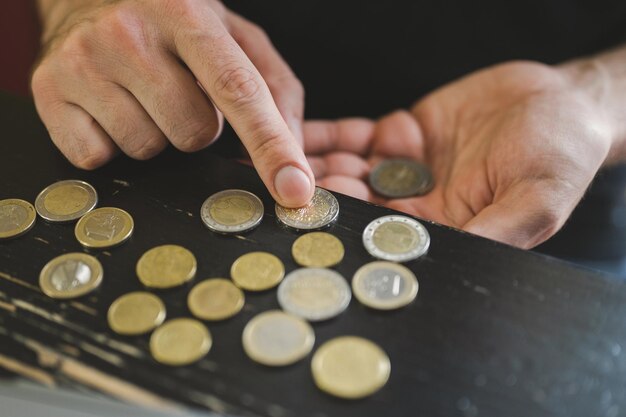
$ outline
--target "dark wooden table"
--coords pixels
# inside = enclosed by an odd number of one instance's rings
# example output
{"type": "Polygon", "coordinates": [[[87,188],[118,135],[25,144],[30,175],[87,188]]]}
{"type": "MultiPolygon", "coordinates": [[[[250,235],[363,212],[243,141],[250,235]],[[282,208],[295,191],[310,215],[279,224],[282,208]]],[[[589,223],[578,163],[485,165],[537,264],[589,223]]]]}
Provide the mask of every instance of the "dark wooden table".
{"type": "MultiPolygon", "coordinates": [[[[0,198],[21,198],[33,202],[38,192],[53,181],[75,178],[88,181],[99,191],[100,205],[121,207],[134,215],[136,230],[130,241],[115,249],[93,252],[105,268],[105,278],[100,290],[80,300],[64,302],[46,298],[37,287],[39,271],[47,261],[63,253],[83,250],[74,237],[72,225],[49,224],[39,219],[33,230],[21,238],[0,243],[0,366],[51,386],[84,387],[137,403],[166,407],[193,406],[235,415],[319,417],[326,416],[480,416],[517,417],[548,416],[615,417],[626,414],[626,284],[611,276],[594,273],[549,257],[515,249],[425,221],[433,240],[427,256],[406,265],[417,274],[421,287],[416,301],[405,309],[387,313],[370,310],[353,300],[348,310],[336,319],[314,325],[318,345],[335,336],[353,334],[373,339],[387,351],[392,363],[391,379],[384,389],[369,398],[357,401],[341,401],[316,390],[309,372],[310,357],[292,366],[273,370],[253,363],[243,352],[240,340],[244,324],[257,313],[278,307],[275,290],[248,295],[245,310],[230,321],[208,324],[215,340],[210,354],[197,364],[175,369],[154,363],[147,350],[148,337],[118,337],[108,329],[105,317],[109,304],[121,294],[142,288],[134,273],[137,259],[149,248],[169,242],[190,248],[198,259],[197,279],[228,276],[230,264],[242,253],[264,249],[281,257],[288,271],[296,268],[289,251],[298,234],[277,224],[271,198],[252,169],[213,155],[210,150],[191,155],[170,151],[146,163],[120,158],[96,172],[84,172],[71,167],[51,144],[30,103],[0,95],[0,198]],[[227,237],[211,233],[198,218],[203,199],[224,188],[240,188],[252,191],[263,199],[266,211],[262,225],[248,235],[227,237]]],[[[346,247],[346,258],[336,269],[349,280],[357,268],[371,259],[361,244],[361,233],[368,221],[392,211],[337,194],[341,209],[338,222],[329,229],[346,247]]],[[[190,315],[185,304],[189,286],[159,293],[167,305],[169,318],[190,315]]]]}

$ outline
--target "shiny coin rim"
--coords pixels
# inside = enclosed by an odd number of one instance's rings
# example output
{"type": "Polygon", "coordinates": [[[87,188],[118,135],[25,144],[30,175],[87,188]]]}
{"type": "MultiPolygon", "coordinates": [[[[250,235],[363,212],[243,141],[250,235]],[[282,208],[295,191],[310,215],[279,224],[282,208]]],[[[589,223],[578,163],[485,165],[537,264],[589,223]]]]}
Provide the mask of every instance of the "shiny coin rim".
{"type": "Polygon", "coordinates": [[[357,399],[366,397],[375,393],[384,387],[387,383],[391,374],[391,363],[388,355],[379,345],[368,339],[357,336],[340,336],[329,340],[320,346],[314,354],[311,363],[311,372],[316,386],[322,391],[334,396],[346,399],[357,399]],[[371,360],[377,362],[380,368],[380,374],[376,376],[377,380],[371,380],[369,386],[360,387],[361,389],[355,390],[354,387],[346,389],[346,386],[332,385],[335,381],[324,374],[323,362],[328,355],[336,354],[333,350],[343,343],[353,343],[358,342],[362,348],[370,349],[371,360]]]}
{"type": "Polygon", "coordinates": [[[245,303],[245,296],[242,290],[238,287],[230,280],[222,278],[209,278],[198,283],[191,289],[187,297],[187,305],[191,313],[198,319],[210,321],[216,321],[225,320],[238,314],[242,309],[245,303]],[[232,304],[230,309],[223,309],[221,314],[209,315],[202,311],[201,303],[199,299],[198,292],[208,285],[226,285],[235,289],[238,293],[237,303],[233,305],[232,304]]]}
{"type": "Polygon", "coordinates": [[[265,291],[276,287],[284,279],[285,273],[285,266],[281,259],[271,253],[263,251],[252,251],[254,252],[249,252],[238,257],[231,266],[230,275],[236,286],[244,290],[256,292],[265,291]],[[274,280],[267,285],[263,286],[250,286],[250,282],[242,280],[241,276],[237,271],[243,261],[243,259],[255,256],[259,256],[261,254],[264,256],[270,256],[279,262],[282,270],[280,276],[276,276],[274,280]]]}
{"type": "Polygon", "coordinates": [[[43,293],[49,297],[57,299],[69,299],[81,297],[95,290],[101,285],[103,278],[103,268],[98,259],[93,256],[87,254],[76,252],[72,252],[57,257],[49,261],[42,269],[39,278],[39,286],[43,293]],[[68,260],[74,260],[83,262],[90,268],[91,276],[90,282],[78,288],[67,291],[58,291],[50,284],[51,272],[57,267],[68,260]]]}
{"type": "Polygon", "coordinates": [[[114,300],[107,312],[107,321],[110,328],[116,333],[122,335],[140,335],[145,334],[155,329],[163,323],[167,315],[165,305],[159,297],[151,293],[143,291],[134,291],[123,295],[114,300]],[[116,312],[123,303],[137,303],[139,302],[145,303],[147,302],[151,302],[155,304],[158,310],[158,315],[151,321],[150,325],[139,328],[135,325],[135,330],[125,330],[120,327],[118,317],[116,316],[116,312]]]}
{"type": "Polygon", "coordinates": [[[401,308],[409,304],[416,298],[419,288],[419,284],[415,275],[411,270],[404,266],[396,263],[385,261],[375,261],[366,264],[359,268],[355,273],[352,280],[352,290],[354,295],[357,300],[368,307],[380,310],[391,310],[401,308]],[[398,273],[404,280],[408,287],[408,290],[402,293],[402,297],[386,300],[369,297],[366,293],[362,291],[359,285],[362,280],[366,278],[368,274],[377,269],[389,269],[398,273]]]}
{"type": "Polygon", "coordinates": [[[284,279],[278,289],[277,296],[278,302],[282,309],[287,312],[312,322],[324,321],[336,317],[345,311],[348,307],[352,297],[352,293],[349,285],[345,278],[338,272],[327,268],[299,268],[289,273],[284,279]],[[313,312],[309,311],[304,311],[290,301],[288,293],[288,287],[300,280],[305,279],[313,274],[323,277],[329,281],[338,288],[345,290],[347,297],[342,300],[340,304],[336,304],[334,309],[313,312]]]}
{"type": "Polygon", "coordinates": [[[157,289],[166,289],[178,287],[194,279],[197,269],[197,260],[193,252],[183,246],[175,244],[166,244],[153,247],[144,252],[138,260],[135,268],[136,274],[139,280],[145,287],[157,289]],[[182,281],[166,285],[155,285],[150,279],[146,279],[142,266],[143,265],[142,261],[146,262],[144,259],[147,254],[153,251],[162,250],[166,247],[172,247],[181,248],[189,254],[193,260],[193,266],[187,275],[182,281]]]}
{"type": "Polygon", "coordinates": [[[23,235],[32,229],[35,224],[36,218],[36,210],[34,206],[27,201],[20,199],[5,199],[0,201],[0,206],[9,205],[16,205],[26,209],[27,213],[27,218],[25,222],[13,232],[0,232],[0,240],[7,240],[18,237],[23,235]]]}
{"type": "Polygon", "coordinates": [[[315,334],[311,325],[305,320],[299,317],[280,310],[269,310],[256,315],[245,325],[242,335],[242,342],[243,348],[247,356],[254,361],[263,365],[270,366],[287,366],[299,361],[309,355],[313,348],[315,343],[315,334]],[[259,349],[257,349],[252,339],[254,331],[265,322],[273,320],[273,317],[279,315],[292,321],[298,326],[302,328],[305,335],[303,342],[298,349],[291,352],[283,357],[282,360],[268,357],[259,349]]]}
{"type": "Polygon", "coordinates": [[[338,201],[334,195],[328,191],[320,187],[316,187],[315,193],[320,193],[324,199],[328,200],[329,206],[329,213],[324,218],[312,223],[306,223],[290,219],[290,217],[287,213],[287,210],[293,210],[291,209],[287,209],[276,203],[275,208],[275,212],[278,219],[282,224],[297,230],[316,230],[324,228],[328,226],[338,218],[339,210],[339,205],[338,201]]]}
{"type": "Polygon", "coordinates": [[[93,210],[81,217],[75,227],[75,236],[81,245],[87,248],[94,248],[98,249],[115,247],[127,241],[131,236],[134,230],[134,221],[131,215],[127,212],[125,210],[113,207],[102,207],[93,210]],[[118,238],[110,242],[99,241],[90,238],[84,231],[84,227],[87,221],[93,216],[102,212],[115,212],[124,218],[124,227],[118,238]]]}
{"type": "Polygon", "coordinates": [[[151,355],[159,363],[170,366],[185,366],[196,362],[205,357],[210,351],[213,344],[213,339],[209,329],[200,321],[195,319],[184,317],[168,320],[154,330],[150,338],[149,345],[151,355]],[[194,355],[190,355],[187,359],[178,361],[168,357],[168,353],[157,350],[157,338],[164,332],[168,330],[173,326],[182,325],[179,323],[185,323],[196,327],[202,334],[202,345],[197,347],[197,351],[194,355]]]}
{"type": "Polygon", "coordinates": [[[368,224],[364,230],[362,238],[363,244],[368,253],[374,257],[383,260],[395,262],[405,262],[417,259],[423,255],[428,251],[430,244],[430,236],[426,228],[418,221],[408,217],[400,215],[389,215],[377,218],[368,224]],[[402,253],[396,254],[389,253],[384,251],[374,244],[373,237],[375,232],[380,226],[390,222],[398,222],[403,223],[414,229],[419,236],[420,240],[418,245],[410,251],[402,253]]]}
{"type": "Polygon", "coordinates": [[[200,216],[205,226],[214,232],[225,234],[239,233],[251,230],[260,224],[264,215],[264,206],[262,200],[257,196],[249,191],[238,189],[226,189],[213,194],[205,200],[201,207],[200,216]],[[224,225],[213,218],[210,214],[210,207],[220,198],[227,194],[232,194],[248,197],[255,207],[255,215],[252,219],[237,225],[224,225]]]}
{"type": "MultiPolygon", "coordinates": [[[[343,259],[345,255],[345,248],[342,241],[335,236],[326,232],[316,231],[307,233],[297,238],[292,245],[291,252],[293,258],[298,265],[305,267],[314,267],[327,268],[332,267],[340,263],[343,259]],[[312,235],[324,236],[329,239],[338,242],[341,249],[339,254],[326,262],[309,262],[313,257],[304,257],[299,255],[297,247],[307,240],[312,238],[312,235]]],[[[318,256],[315,260],[319,260],[318,256]]]]}
{"type": "Polygon", "coordinates": [[[94,187],[90,184],[81,180],[62,180],[49,185],[40,192],[36,198],[35,203],[36,210],[40,217],[49,222],[63,223],[77,220],[95,208],[98,202],[98,195],[94,187]],[[49,212],[45,207],[45,198],[51,191],[62,186],[70,185],[71,184],[81,186],[88,192],[91,198],[88,200],[88,204],[80,210],[70,215],[57,215],[49,212]]]}
{"type": "Polygon", "coordinates": [[[382,161],[372,168],[369,174],[368,180],[370,187],[378,194],[384,197],[391,198],[404,198],[416,196],[421,196],[426,194],[432,190],[434,186],[434,180],[430,169],[425,165],[415,160],[404,158],[390,158],[382,161]],[[378,180],[381,170],[394,163],[402,163],[413,166],[423,173],[424,182],[425,186],[421,185],[408,192],[402,192],[394,193],[381,186],[378,180]]]}

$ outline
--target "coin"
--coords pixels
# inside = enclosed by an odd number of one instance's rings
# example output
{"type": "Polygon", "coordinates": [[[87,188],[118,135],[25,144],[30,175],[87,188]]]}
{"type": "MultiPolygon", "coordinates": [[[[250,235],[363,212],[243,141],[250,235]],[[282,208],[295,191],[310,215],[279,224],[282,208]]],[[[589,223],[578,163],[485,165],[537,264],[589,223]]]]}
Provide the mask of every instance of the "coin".
{"type": "Polygon", "coordinates": [[[274,287],[280,283],[284,276],[285,270],[282,261],[274,255],[266,252],[250,252],[240,257],[232,264],[231,271],[231,276],[236,285],[244,290],[253,291],[263,291],[274,287]]]}
{"type": "Polygon", "coordinates": [[[371,222],[365,229],[363,233],[363,243],[367,251],[373,256],[380,259],[396,262],[404,262],[416,259],[426,253],[430,244],[430,237],[428,232],[422,224],[415,220],[406,216],[394,215],[381,217],[371,222]]]}
{"type": "Polygon", "coordinates": [[[161,245],[153,248],[144,253],[136,264],[136,272],[139,279],[144,285],[148,287],[164,289],[181,285],[193,279],[196,273],[197,263],[193,254],[184,247],[176,245],[161,245]]]}
{"type": "Polygon", "coordinates": [[[374,393],[384,386],[389,379],[391,368],[390,360],[386,354],[378,345],[364,338],[353,336],[343,336],[332,339],[321,346],[314,354],[311,365],[311,370],[315,383],[322,391],[335,396],[347,399],[356,399],[365,397],[374,393]]]}
{"type": "Polygon", "coordinates": [[[28,231],[34,226],[36,217],[35,209],[29,202],[18,199],[6,199],[4,200],[0,200],[0,240],[13,238],[22,235],[28,231]]]}
{"type": "Polygon", "coordinates": [[[336,237],[328,233],[322,232],[312,232],[303,235],[296,240],[292,247],[292,254],[294,259],[299,265],[307,267],[330,267],[340,263],[344,256],[344,247],[341,241],[336,237]]]}
{"type": "Polygon", "coordinates": [[[200,319],[217,321],[229,318],[237,314],[244,307],[244,293],[229,280],[218,278],[208,279],[196,285],[190,292],[187,300],[189,309],[193,315],[200,319]]]}
{"type": "Polygon", "coordinates": [[[375,192],[385,197],[392,198],[401,198],[424,195],[430,191],[433,187],[434,183],[432,175],[429,169],[424,165],[413,160],[405,159],[388,159],[382,161],[371,170],[369,177],[370,185],[375,192]]]}
{"type": "Polygon", "coordinates": [[[290,227],[300,230],[310,230],[323,228],[336,220],[339,212],[339,205],[335,197],[329,192],[317,186],[312,200],[306,206],[298,208],[286,208],[276,204],[275,211],[278,218],[282,223],[290,227]]]}
{"type": "Polygon", "coordinates": [[[85,215],[77,222],[75,229],[75,235],[80,244],[88,248],[109,248],[121,244],[131,237],[134,227],[134,222],[130,214],[120,208],[105,207],[96,209],[85,215]]]}
{"type": "Polygon", "coordinates": [[[68,299],[82,296],[98,288],[102,281],[103,277],[103,269],[101,263],[93,256],[82,253],[69,253],[55,258],[48,262],[41,271],[39,282],[42,291],[48,296],[52,298],[63,299],[68,299]]]}
{"type": "Polygon", "coordinates": [[[300,318],[278,310],[272,310],[260,314],[251,319],[245,327],[242,336],[242,342],[244,350],[251,359],[264,365],[273,366],[283,366],[295,363],[309,354],[313,348],[315,337],[312,327],[305,321],[300,318]]]}
{"type": "Polygon", "coordinates": [[[65,180],[53,184],[45,188],[36,198],[35,205],[38,214],[44,219],[51,222],[68,222],[78,219],[90,211],[96,206],[98,199],[96,191],[91,185],[83,181],[77,180],[65,180]]]}
{"type": "Polygon", "coordinates": [[[247,231],[255,227],[261,222],[264,212],[264,207],[262,202],[256,195],[244,190],[231,189],[222,191],[212,195],[203,204],[201,210],[201,217],[204,223],[210,230],[220,233],[238,233],[247,231]]]}
{"type": "Polygon", "coordinates": [[[159,297],[147,292],[138,291],[125,294],[114,301],[109,308],[107,317],[110,328],[117,333],[123,335],[140,335],[151,331],[163,323],[166,316],[166,309],[164,304],[159,297]]]}
{"type": "Polygon", "coordinates": [[[390,262],[378,261],[366,264],[357,270],[352,281],[352,289],[355,296],[361,303],[369,307],[381,310],[389,310],[399,308],[405,306],[414,300],[418,292],[418,282],[412,271],[402,265],[390,262]]]}
{"type": "Polygon", "coordinates": [[[320,321],[329,319],[338,315],[348,307],[351,297],[350,288],[346,281],[337,271],[321,268],[302,268],[291,272],[285,278],[279,287],[277,296],[281,309],[311,321],[320,321]]]}
{"type": "Polygon", "coordinates": [[[188,365],[197,361],[204,357],[210,351],[212,344],[212,338],[208,329],[200,322],[196,320],[188,318],[177,318],[166,322],[155,330],[150,339],[150,350],[152,355],[155,360],[165,365],[178,366],[188,365]]]}

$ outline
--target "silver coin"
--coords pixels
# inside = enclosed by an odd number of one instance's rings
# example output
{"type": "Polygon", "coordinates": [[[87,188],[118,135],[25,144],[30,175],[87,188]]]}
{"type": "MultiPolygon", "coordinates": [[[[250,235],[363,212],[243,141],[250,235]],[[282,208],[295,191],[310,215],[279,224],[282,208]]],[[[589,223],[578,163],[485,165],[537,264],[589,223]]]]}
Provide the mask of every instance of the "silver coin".
{"type": "Polygon", "coordinates": [[[264,212],[264,207],[262,201],[254,194],[244,190],[231,189],[216,193],[209,197],[203,204],[201,208],[201,218],[205,225],[211,230],[215,232],[228,234],[245,232],[257,226],[261,222],[264,212]]]}
{"type": "Polygon", "coordinates": [[[316,187],[314,195],[311,201],[306,206],[298,208],[286,208],[276,203],[275,211],[278,218],[282,223],[290,227],[300,230],[313,230],[322,228],[335,221],[338,216],[339,210],[339,204],[333,194],[321,188],[316,187]]]}
{"type": "Polygon", "coordinates": [[[381,217],[371,222],[365,229],[363,233],[363,243],[367,251],[374,257],[384,260],[396,262],[404,262],[416,259],[426,253],[430,245],[430,237],[428,232],[422,224],[415,220],[406,216],[394,215],[381,217]]]}
{"type": "Polygon", "coordinates": [[[279,304],[283,310],[311,321],[320,321],[329,319],[340,314],[348,307],[351,297],[351,290],[345,278],[336,271],[323,268],[301,268],[289,273],[280,284],[277,295],[279,304]]]}
{"type": "Polygon", "coordinates": [[[242,342],[244,350],[249,357],[259,363],[270,366],[285,366],[296,362],[310,353],[314,345],[315,337],[313,329],[305,320],[279,310],[272,310],[260,314],[251,319],[245,327],[242,336],[242,342]]]}
{"type": "Polygon", "coordinates": [[[102,281],[103,277],[103,268],[99,261],[93,256],[82,253],[69,253],[55,258],[46,264],[41,272],[39,281],[42,291],[51,298],[66,299],[79,297],[88,293],[98,288],[102,281]]]}
{"type": "Polygon", "coordinates": [[[69,222],[78,219],[95,208],[98,201],[97,193],[93,186],[83,181],[77,180],[63,180],[55,183],[45,188],[37,197],[35,203],[35,207],[38,214],[45,220],[52,222],[69,222]]]}
{"type": "Polygon", "coordinates": [[[385,197],[392,198],[403,198],[407,197],[425,195],[433,188],[434,184],[433,178],[429,169],[424,165],[413,160],[405,159],[388,159],[382,161],[371,170],[369,177],[370,185],[375,192],[385,197]]]}
{"type": "Polygon", "coordinates": [[[352,284],[353,293],[357,299],[363,304],[372,308],[383,310],[388,310],[400,308],[412,302],[415,298],[418,292],[418,282],[412,271],[402,265],[396,263],[381,261],[375,261],[367,264],[358,269],[353,277],[352,284]]]}

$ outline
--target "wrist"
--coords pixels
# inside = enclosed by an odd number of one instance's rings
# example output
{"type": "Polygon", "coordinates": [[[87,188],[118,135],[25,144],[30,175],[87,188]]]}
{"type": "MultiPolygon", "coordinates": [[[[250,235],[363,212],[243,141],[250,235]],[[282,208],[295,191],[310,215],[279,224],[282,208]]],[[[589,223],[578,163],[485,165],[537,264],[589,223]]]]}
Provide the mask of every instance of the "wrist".
{"type": "Polygon", "coordinates": [[[562,74],[572,88],[584,96],[598,115],[609,137],[610,145],[608,155],[605,161],[605,166],[626,160],[626,118],[623,110],[626,105],[626,70],[623,65],[624,55],[624,50],[612,52],[568,62],[555,67],[562,74]]]}

